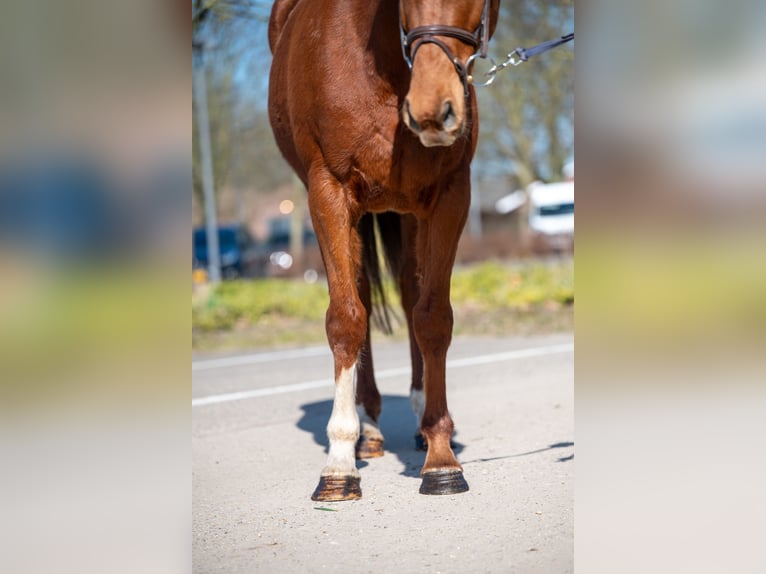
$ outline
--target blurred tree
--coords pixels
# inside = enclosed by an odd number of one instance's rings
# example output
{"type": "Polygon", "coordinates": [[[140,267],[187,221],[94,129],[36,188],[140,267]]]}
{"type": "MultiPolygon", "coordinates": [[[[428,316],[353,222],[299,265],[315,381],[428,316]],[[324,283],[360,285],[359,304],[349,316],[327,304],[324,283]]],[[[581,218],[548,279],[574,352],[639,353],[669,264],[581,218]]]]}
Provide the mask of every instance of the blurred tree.
{"type": "MultiPolygon", "coordinates": [[[[274,144],[265,107],[265,97],[270,59],[266,36],[267,24],[272,4],[272,0],[193,0],[192,7],[193,46],[204,46],[211,147],[213,159],[214,187],[217,193],[228,182],[240,187],[268,190],[290,181],[291,173],[274,144]]],[[[195,141],[193,156],[193,190],[198,200],[202,199],[201,172],[198,147],[195,141]]],[[[192,132],[197,135],[196,116],[192,132]]]]}
{"type": "MultiPolygon", "coordinates": [[[[486,89],[477,89],[480,100],[482,140],[477,155],[478,169],[483,167],[514,177],[522,187],[536,180],[559,180],[564,163],[574,154],[574,78],[572,45],[568,44],[538,56],[519,66],[507,68],[499,73],[495,83],[486,89]]],[[[503,60],[506,53],[519,46],[529,48],[538,43],[557,38],[574,30],[573,2],[569,0],[542,2],[530,0],[515,0],[502,3],[499,23],[492,41],[490,52],[497,55],[498,63],[503,60]]]]}
{"type": "MultiPolygon", "coordinates": [[[[221,189],[227,178],[229,171],[231,144],[234,136],[235,126],[232,80],[231,72],[226,70],[222,73],[211,66],[206,66],[205,70],[209,123],[210,140],[212,155],[213,181],[213,187],[216,192],[221,189]]],[[[193,144],[192,167],[193,191],[201,206],[203,202],[202,173],[200,157],[200,151],[197,139],[198,129],[196,112],[193,116],[193,144]]]]}
{"type": "Polygon", "coordinates": [[[192,0],[192,16],[193,40],[199,40],[198,36],[205,26],[211,26],[222,25],[236,21],[253,19],[268,20],[272,2],[265,0],[192,0]]]}
{"type": "Polygon", "coordinates": [[[239,131],[237,146],[231,151],[230,182],[234,185],[241,188],[253,188],[263,191],[271,190],[292,181],[292,171],[284,160],[275,143],[266,111],[254,105],[250,105],[244,97],[241,103],[246,109],[239,112],[239,118],[247,118],[239,131]]]}

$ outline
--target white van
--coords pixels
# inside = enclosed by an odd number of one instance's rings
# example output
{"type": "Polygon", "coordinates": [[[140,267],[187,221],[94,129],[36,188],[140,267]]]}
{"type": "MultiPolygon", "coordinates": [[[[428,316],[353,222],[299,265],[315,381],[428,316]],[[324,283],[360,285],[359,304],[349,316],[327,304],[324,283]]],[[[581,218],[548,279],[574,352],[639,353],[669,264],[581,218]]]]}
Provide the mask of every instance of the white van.
{"type": "Polygon", "coordinates": [[[565,181],[549,184],[545,184],[537,182],[530,185],[527,189],[529,197],[529,226],[533,231],[549,236],[570,236],[574,234],[574,181],[565,181]]]}

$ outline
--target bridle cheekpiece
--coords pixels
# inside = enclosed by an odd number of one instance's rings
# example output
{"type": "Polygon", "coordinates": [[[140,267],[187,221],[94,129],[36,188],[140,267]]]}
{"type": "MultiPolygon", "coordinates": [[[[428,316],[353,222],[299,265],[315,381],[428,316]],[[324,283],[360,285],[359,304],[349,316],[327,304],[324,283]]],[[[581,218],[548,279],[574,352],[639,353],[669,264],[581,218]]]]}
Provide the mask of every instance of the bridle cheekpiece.
{"type": "Polygon", "coordinates": [[[489,39],[489,6],[490,0],[485,0],[480,22],[476,29],[472,32],[459,27],[447,25],[430,25],[418,26],[408,31],[405,30],[401,15],[399,20],[402,51],[405,61],[410,69],[412,69],[415,56],[420,47],[428,43],[436,44],[447,56],[454,66],[464,87],[465,97],[469,97],[469,85],[474,82],[471,74],[475,58],[486,58],[489,39]],[[474,48],[474,53],[463,63],[452,51],[440,37],[448,37],[456,39],[474,48]]]}

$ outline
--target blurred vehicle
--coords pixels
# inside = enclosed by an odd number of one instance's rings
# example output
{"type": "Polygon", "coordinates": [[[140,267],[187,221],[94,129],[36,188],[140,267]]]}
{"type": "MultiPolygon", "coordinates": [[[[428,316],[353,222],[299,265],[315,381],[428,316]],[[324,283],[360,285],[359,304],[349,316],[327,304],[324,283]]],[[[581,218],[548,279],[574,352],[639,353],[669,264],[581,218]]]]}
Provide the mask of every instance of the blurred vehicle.
{"type": "Polygon", "coordinates": [[[296,271],[293,267],[296,262],[299,269],[304,271],[304,278],[311,277],[315,280],[319,272],[323,271],[317,239],[313,229],[307,224],[302,225],[302,232],[301,261],[294,261],[295,254],[291,253],[291,235],[292,223],[290,217],[278,217],[268,220],[268,237],[262,249],[268,261],[266,274],[270,276],[281,276],[294,275],[296,271]]]}
{"type": "Polygon", "coordinates": [[[574,181],[566,181],[549,184],[534,183],[527,187],[529,198],[529,226],[533,233],[543,236],[550,243],[551,247],[558,249],[565,249],[572,246],[574,234],[574,181]]]}
{"type": "MultiPolygon", "coordinates": [[[[242,277],[257,277],[265,274],[263,257],[259,248],[254,239],[243,226],[220,226],[218,230],[218,236],[222,279],[232,279],[242,277]]],[[[207,234],[205,227],[193,230],[193,268],[201,267],[207,269],[209,264],[208,257],[207,234]]]]}
{"type": "MultiPolygon", "coordinates": [[[[266,245],[271,251],[288,250],[290,246],[291,226],[291,221],[289,217],[275,217],[268,221],[269,230],[266,245]]],[[[306,246],[318,243],[317,242],[316,236],[312,228],[307,225],[303,225],[303,245],[306,246]]]]}

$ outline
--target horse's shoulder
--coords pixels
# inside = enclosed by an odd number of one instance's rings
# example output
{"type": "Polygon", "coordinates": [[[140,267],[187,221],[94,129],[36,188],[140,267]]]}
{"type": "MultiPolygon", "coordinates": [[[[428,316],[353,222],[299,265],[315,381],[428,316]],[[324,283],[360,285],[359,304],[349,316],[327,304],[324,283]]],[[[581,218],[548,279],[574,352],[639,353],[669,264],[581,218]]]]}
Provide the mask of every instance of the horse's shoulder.
{"type": "Polygon", "coordinates": [[[275,48],[290,14],[296,6],[302,0],[275,0],[272,9],[269,23],[268,34],[270,50],[274,53],[275,48]]]}

